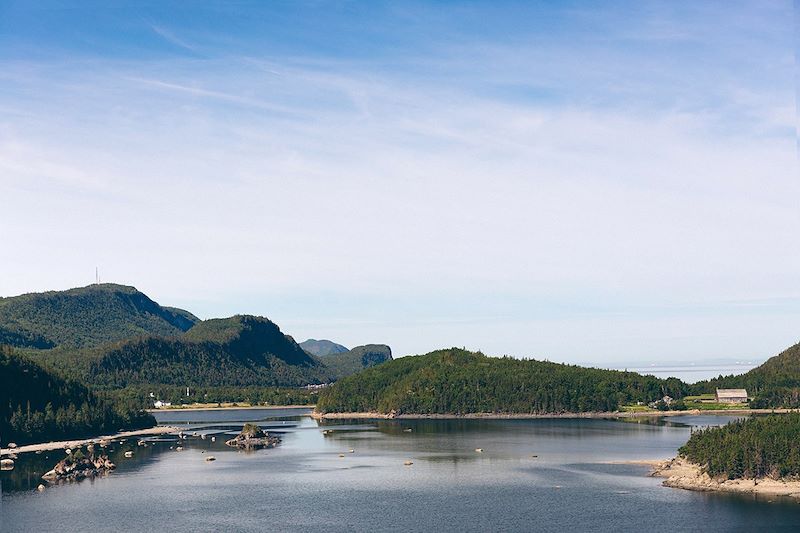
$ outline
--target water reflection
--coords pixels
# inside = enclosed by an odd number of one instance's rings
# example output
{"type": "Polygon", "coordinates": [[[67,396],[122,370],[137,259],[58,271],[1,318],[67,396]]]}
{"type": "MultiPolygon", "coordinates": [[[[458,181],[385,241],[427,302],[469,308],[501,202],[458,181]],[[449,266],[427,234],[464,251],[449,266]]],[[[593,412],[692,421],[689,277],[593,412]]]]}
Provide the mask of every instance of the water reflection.
{"type": "Polygon", "coordinates": [[[41,476],[63,457],[63,451],[22,455],[15,471],[1,473],[3,531],[117,529],[161,530],[192,531],[214,529],[259,531],[267,519],[271,530],[385,530],[575,529],[590,523],[599,530],[686,530],[685,517],[703,517],[710,530],[748,527],[779,528],[800,521],[800,505],[789,503],[766,504],[748,497],[700,494],[661,487],[660,480],[647,477],[647,467],[614,462],[672,457],[689,436],[690,427],[726,422],[721,417],[672,417],[641,424],[623,420],[338,420],[320,424],[306,416],[287,417],[247,410],[247,420],[236,420],[237,412],[193,413],[185,439],[161,437],[146,440],[146,447],[133,440],[113,445],[110,452],[118,470],[105,477],[35,492],[41,476]],[[225,446],[222,434],[240,429],[243,422],[255,420],[282,432],[283,442],[276,448],[247,453],[225,446]],[[79,521],[64,520],[75,508],[83,509],[79,521]],[[218,459],[212,463],[203,460],[210,452],[218,459]],[[125,450],[135,454],[125,459],[125,450]]]}

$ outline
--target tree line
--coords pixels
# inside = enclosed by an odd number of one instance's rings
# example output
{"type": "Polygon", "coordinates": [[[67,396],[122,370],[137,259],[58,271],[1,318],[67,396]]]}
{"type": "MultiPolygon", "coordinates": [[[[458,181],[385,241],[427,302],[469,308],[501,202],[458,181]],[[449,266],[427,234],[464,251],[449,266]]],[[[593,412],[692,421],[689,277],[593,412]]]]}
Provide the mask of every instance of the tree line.
{"type": "Polygon", "coordinates": [[[687,443],[679,449],[679,454],[694,463],[701,465],[710,476],[723,476],[729,479],[769,477],[775,479],[800,475],[800,413],[791,413],[784,415],[772,415],[765,417],[755,417],[744,420],[736,421],[721,427],[703,429],[693,432],[687,443]]]}
{"type": "Polygon", "coordinates": [[[204,386],[200,387],[192,386],[188,387],[189,391],[187,396],[187,387],[166,385],[134,385],[119,389],[104,391],[100,395],[142,409],[152,408],[155,400],[172,403],[175,407],[182,404],[207,403],[222,403],[231,402],[248,403],[252,405],[309,405],[314,404],[317,398],[316,392],[302,388],[247,386],[249,387],[204,386]]]}
{"type": "Polygon", "coordinates": [[[79,383],[61,378],[45,370],[31,361],[17,355],[8,347],[0,346],[0,438],[4,443],[15,442],[19,444],[86,437],[153,426],[155,422],[153,417],[123,401],[117,402],[101,398],[79,383]]]}
{"type": "Polygon", "coordinates": [[[753,399],[749,405],[754,408],[800,408],[800,344],[796,344],[776,356],[772,357],[763,364],[741,375],[720,376],[710,380],[697,383],[692,386],[692,391],[697,394],[708,393],[713,393],[716,388],[745,388],[753,399]]]}
{"type": "Polygon", "coordinates": [[[438,413],[459,414],[480,412],[503,413],[526,413],[605,412],[618,410],[624,404],[655,401],[666,395],[678,398],[687,394],[688,386],[676,378],[664,380],[631,372],[613,371],[540,361],[515,359],[510,357],[495,358],[454,348],[417,356],[400,358],[340,380],[320,393],[317,409],[323,412],[358,412],[367,411],[409,413],[438,413]]]}

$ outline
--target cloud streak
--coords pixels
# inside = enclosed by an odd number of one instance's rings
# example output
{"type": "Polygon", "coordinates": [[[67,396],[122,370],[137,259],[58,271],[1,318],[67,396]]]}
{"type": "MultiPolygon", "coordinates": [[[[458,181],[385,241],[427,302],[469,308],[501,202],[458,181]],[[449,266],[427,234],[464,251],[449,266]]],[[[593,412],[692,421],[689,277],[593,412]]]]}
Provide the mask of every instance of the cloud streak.
{"type": "MultiPolygon", "coordinates": [[[[0,100],[0,185],[6,199],[0,295],[88,283],[98,263],[108,279],[135,284],[166,304],[186,306],[206,317],[249,311],[270,316],[298,337],[331,336],[344,343],[390,342],[401,355],[456,344],[500,353],[602,363],[635,358],[763,357],[796,339],[799,219],[791,67],[787,66],[779,4],[741,37],[741,12],[705,7],[705,18],[687,18],[687,11],[644,10],[631,20],[592,11],[566,15],[562,32],[488,35],[460,38],[473,14],[456,11],[433,40],[427,33],[395,52],[390,43],[378,42],[371,53],[322,53],[282,38],[270,41],[241,30],[204,40],[203,58],[103,56],[74,61],[0,59],[5,85],[0,100]]],[[[159,41],[212,29],[198,21],[192,31],[166,30],[155,16],[145,30],[159,41]]],[[[331,29],[332,49],[342,37],[331,29]]]]}

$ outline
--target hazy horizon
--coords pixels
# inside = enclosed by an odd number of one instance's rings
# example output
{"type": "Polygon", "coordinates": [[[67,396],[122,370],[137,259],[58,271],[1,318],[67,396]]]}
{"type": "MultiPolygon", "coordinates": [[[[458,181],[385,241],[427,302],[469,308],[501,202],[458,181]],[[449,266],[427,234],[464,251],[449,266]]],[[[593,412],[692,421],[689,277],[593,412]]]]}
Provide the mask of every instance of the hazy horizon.
{"type": "Polygon", "coordinates": [[[205,319],[246,313],[267,316],[297,340],[329,339],[342,344],[387,343],[398,356],[458,345],[483,352],[599,366],[712,361],[762,361],[800,340],[800,182],[797,171],[794,8],[792,2],[608,2],[599,7],[576,2],[367,3],[247,3],[206,5],[15,3],[0,4],[0,193],[3,203],[0,297],[92,284],[97,266],[103,281],[135,286],[162,305],[182,307],[205,319]]]}

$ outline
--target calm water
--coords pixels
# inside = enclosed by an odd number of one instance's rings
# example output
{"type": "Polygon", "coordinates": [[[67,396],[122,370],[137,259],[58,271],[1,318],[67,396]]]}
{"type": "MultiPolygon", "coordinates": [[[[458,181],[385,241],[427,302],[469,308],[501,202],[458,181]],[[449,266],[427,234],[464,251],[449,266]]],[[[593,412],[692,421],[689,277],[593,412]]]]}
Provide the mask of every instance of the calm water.
{"type": "Polygon", "coordinates": [[[748,363],[743,363],[723,365],[706,365],[700,364],[696,365],[680,364],[664,366],[650,366],[617,368],[617,370],[627,370],[650,375],[664,379],[671,377],[676,377],[687,383],[696,383],[699,381],[711,379],[721,376],[736,375],[743,374],[754,368],[760,364],[760,362],[752,362],[748,363]]]}
{"type": "Polygon", "coordinates": [[[765,531],[796,530],[800,523],[800,505],[790,501],[730,495],[700,493],[662,487],[660,479],[647,477],[648,467],[610,462],[671,457],[688,436],[690,425],[710,425],[727,422],[728,417],[676,417],[655,422],[599,420],[468,421],[351,421],[324,425],[335,430],[325,437],[316,422],[295,412],[259,410],[201,412],[174,412],[159,414],[160,422],[187,424],[187,432],[206,436],[186,438],[181,452],[170,439],[139,447],[132,441],[115,446],[113,453],[119,469],[107,477],[35,491],[39,476],[62,456],[55,452],[22,458],[14,472],[1,473],[0,527],[1,531],[262,531],[266,530],[339,531],[391,530],[406,531],[765,531]],[[284,440],[278,448],[246,453],[224,447],[225,432],[239,427],[244,420],[256,420],[273,431],[282,431],[284,440]],[[127,446],[136,453],[130,460],[122,456],[127,446]],[[203,461],[208,452],[216,456],[216,462],[203,461]]]}

